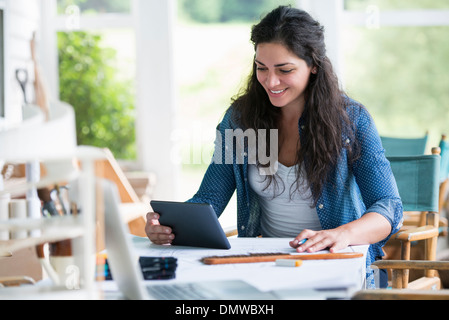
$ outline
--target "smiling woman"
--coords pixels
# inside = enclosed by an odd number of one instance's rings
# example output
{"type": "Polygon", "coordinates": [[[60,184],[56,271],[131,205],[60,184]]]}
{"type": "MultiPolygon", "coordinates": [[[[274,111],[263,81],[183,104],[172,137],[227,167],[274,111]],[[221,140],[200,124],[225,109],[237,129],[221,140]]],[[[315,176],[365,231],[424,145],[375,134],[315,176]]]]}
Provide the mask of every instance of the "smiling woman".
{"type": "Polygon", "coordinates": [[[288,50],[285,46],[278,43],[263,43],[258,46],[256,51],[257,79],[267,92],[271,102],[274,106],[281,107],[287,107],[290,105],[301,105],[301,110],[305,105],[304,91],[308,84],[312,68],[308,66],[306,62],[288,50]]]}
{"type": "MultiPolygon", "coordinates": [[[[371,117],[362,105],[346,96],[339,86],[338,81],[326,52],[323,27],[304,11],[286,6],[280,6],[271,12],[252,28],[252,40],[256,54],[248,81],[241,93],[235,99],[218,126],[215,153],[222,155],[222,161],[213,160],[210,164],[198,191],[188,202],[211,204],[218,216],[222,214],[235,190],[237,199],[237,217],[238,233],[240,237],[293,237],[289,244],[300,252],[314,252],[328,248],[333,252],[344,249],[350,245],[371,244],[367,259],[367,275],[370,287],[374,285],[373,273],[369,266],[378,257],[382,256],[382,247],[389,236],[398,230],[402,216],[402,206],[391,170],[383,153],[380,138],[371,117]],[[257,158],[255,165],[250,159],[250,150],[259,149],[262,143],[271,151],[271,137],[261,135],[253,139],[243,139],[244,149],[234,147],[234,139],[218,139],[232,132],[252,131],[259,132],[263,130],[279,132],[279,170],[263,176],[264,163],[257,158]],[[301,245],[303,239],[309,239],[301,245]]],[[[158,244],[170,244],[176,236],[169,228],[160,224],[158,213],[150,212],[147,216],[146,232],[150,240],[158,244]]]]}
{"type": "MultiPolygon", "coordinates": [[[[256,58],[250,78],[243,94],[237,97],[234,102],[237,112],[241,115],[240,120],[245,128],[279,129],[280,161],[289,166],[303,163],[306,155],[310,161],[304,170],[314,194],[319,196],[327,174],[335,164],[344,146],[340,134],[346,134],[351,141],[355,141],[348,115],[345,110],[344,94],[340,88],[338,79],[334,72],[332,64],[327,56],[324,35],[324,28],[306,12],[282,7],[280,16],[271,13],[259,24],[254,26],[251,39],[255,46],[256,58]],[[299,140],[298,121],[302,114],[305,122],[302,140],[299,140]]],[[[354,146],[347,145],[349,162],[356,157],[354,146]]],[[[301,171],[297,170],[298,180],[301,171]]]]}

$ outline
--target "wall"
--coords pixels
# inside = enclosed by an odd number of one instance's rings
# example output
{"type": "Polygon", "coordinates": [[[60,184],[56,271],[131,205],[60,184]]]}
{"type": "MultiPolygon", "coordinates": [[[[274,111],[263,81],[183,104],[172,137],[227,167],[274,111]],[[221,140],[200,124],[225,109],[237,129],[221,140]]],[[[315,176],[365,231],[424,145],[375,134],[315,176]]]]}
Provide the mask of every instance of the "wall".
{"type": "MultiPolygon", "coordinates": [[[[30,102],[34,99],[33,87],[34,77],[34,66],[31,58],[30,41],[34,32],[39,30],[40,20],[40,0],[0,0],[0,5],[3,4],[5,11],[4,15],[5,27],[4,31],[5,35],[5,78],[5,118],[10,122],[16,123],[20,121],[22,116],[21,107],[24,100],[22,92],[15,75],[16,69],[23,68],[27,70],[29,75],[28,83],[26,88],[30,102]]],[[[38,40],[40,35],[37,32],[38,40]]]]}

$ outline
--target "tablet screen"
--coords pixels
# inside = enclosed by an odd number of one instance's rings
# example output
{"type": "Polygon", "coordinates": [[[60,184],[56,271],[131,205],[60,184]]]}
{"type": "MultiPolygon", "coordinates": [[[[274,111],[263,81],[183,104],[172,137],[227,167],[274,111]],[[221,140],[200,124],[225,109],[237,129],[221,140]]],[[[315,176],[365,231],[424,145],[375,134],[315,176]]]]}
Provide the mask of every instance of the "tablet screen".
{"type": "Polygon", "coordinates": [[[151,201],[151,205],[154,211],[160,215],[159,224],[172,228],[175,238],[171,244],[174,245],[200,247],[219,249],[230,249],[230,244],[220,224],[212,206],[208,204],[204,204],[177,202],[156,201],[151,201]]]}

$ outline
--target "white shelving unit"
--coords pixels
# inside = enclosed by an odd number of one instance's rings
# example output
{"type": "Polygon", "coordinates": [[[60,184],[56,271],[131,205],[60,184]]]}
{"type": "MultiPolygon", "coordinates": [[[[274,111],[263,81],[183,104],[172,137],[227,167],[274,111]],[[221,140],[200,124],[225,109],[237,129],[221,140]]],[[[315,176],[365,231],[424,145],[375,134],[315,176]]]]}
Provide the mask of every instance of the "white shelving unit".
{"type": "Polygon", "coordinates": [[[96,294],[94,289],[95,263],[96,198],[95,175],[95,161],[105,158],[105,154],[101,149],[90,147],[76,147],[75,118],[72,107],[66,104],[59,102],[51,106],[50,120],[45,122],[38,108],[34,106],[24,106],[24,120],[21,124],[8,128],[0,128],[0,169],[6,163],[40,163],[46,168],[46,175],[36,181],[29,179],[25,182],[7,189],[0,184],[0,196],[11,193],[22,193],[26,194],[29,189],[35,189],[65,182],[71,182],[77,180],[77,205],[83,211],[78,215],[68,215],[63,217],[14,219],[6,221],[0,221],[0,231],[14,232],[21,230],[33,235],[23,239],[0,241],[0,256],[5,256],[18,250],[46,243],[50,243],[70,239],[76,239],[77,244],[74,249],[74,254],[80,270],[80,289],[72,292],[66,287],[49,286],[43,287],[37,286],[11,289],[0,289],[0,299],[19,297],[23,299],[42,299],[44,295],[52,295],[58,298],[71,297],[74,292],[76,297],[95,298],[96,294]],[[80,162],[80,169],[74,165],[74,161],[80,162]],[[37,236],[29,231],[38,231],[37,236]]]}

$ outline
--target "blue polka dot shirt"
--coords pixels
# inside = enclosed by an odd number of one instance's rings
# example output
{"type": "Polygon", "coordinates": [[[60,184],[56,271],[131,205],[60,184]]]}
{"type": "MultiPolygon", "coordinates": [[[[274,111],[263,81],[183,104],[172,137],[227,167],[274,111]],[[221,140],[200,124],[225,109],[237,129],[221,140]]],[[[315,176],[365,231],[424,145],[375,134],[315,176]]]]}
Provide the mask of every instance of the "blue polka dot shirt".
{"type": "MultiPolygon", "coordinates": [[[[390,223],[392,227],[390,236],[379,243],[370,245],[367,255],[366,267],[367,275],[367,287],[371,288],[375,287],[373,271],[370,267],[373,261],[383,256],[382,248],[391,235],[397,232],[402,225],[403,213],[402,205],[394,178],[388,161],[385,156],[379,135],[372,118],[363,106],[351,99],[347,98],[347,112],[355,127],[355,139],[358,139],[361,155],[353,164],[348,165],[348,156],[345,148],[341,154],[337,166],[332,172],[317,202],[316,209],[323,229],[333,229],[358,219],[364,214],[370,212],[375,212],[385,217],[390,223]]],[[[211,204],[219,217],[236,190],[237,199],[237,224],[239,237],[255,237],[260,235],[260,224],[261,210],[257,196],[252,190],[248,181],[248,167],[247,150],[245,150],[242,161],[237,161],[237,155],[233,154],[233,161],[212,162],[207,170],[202,183],[197,193],[189,202],[204,203],[211,204]]],[[[225,136],[226,130],[240,129],[234,120],[232,106],[227,112],[217,128],[217,133],[221,137],[225,136]]],[[[215,149],[224,156],[230,147],[225,139],[217,139],[215,149]]],[[[299,120],[299,128],[300,136],[304,126],[304,118],[299,120]]],[[[346,143],[351,143],[350,138],[342,137],[346,143]]]]}

